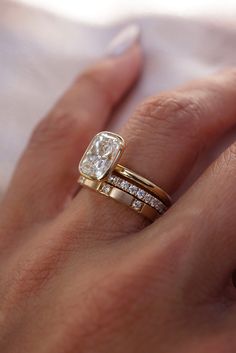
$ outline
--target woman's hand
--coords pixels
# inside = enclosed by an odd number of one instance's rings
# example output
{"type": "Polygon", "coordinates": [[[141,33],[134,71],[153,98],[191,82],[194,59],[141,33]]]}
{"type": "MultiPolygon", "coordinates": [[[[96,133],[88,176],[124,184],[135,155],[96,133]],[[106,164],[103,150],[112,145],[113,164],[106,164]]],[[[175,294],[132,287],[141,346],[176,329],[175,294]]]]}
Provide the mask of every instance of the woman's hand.
{"type": "MultiPolygon", "coordinates": [[[[236,221],[235,212],[236,190],[236,144],[231,145],[175,204],[163,217],[150,225],[139,215],[112,200],[84,188],[73,199],[78,175],[77,165],[92,136],[98,131],[106,129],[112,116],[112,111],[136,80],[142,65],[141,51],[135,33],[131,31],[114,50],[117,55],[108,57],[81,75],[65,95],[36,129],[17,167],[10,186],[2,202],[0,212],[0,351],[6,353],[151,353],[236,352],[236,313],[234,288],[230,279],[236,266],[236,221]]],[[[197,82],[193,82],[172,92],[166,92],[148,99],[138,107],[120,133],[128,143],[123,163],[173,194],[190,171],[199,153],[236,123],[236,70],[232,69],[197,82]]]]}

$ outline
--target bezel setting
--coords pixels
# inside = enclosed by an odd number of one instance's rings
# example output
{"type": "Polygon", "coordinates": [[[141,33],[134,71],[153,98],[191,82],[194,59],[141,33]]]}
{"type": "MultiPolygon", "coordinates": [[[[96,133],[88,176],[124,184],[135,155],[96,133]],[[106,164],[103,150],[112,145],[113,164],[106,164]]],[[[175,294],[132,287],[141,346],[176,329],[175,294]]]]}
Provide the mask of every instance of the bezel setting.
{"type": "Polygon", "coordinates": [[[104,131],[99,133],[93,138],[85,152],[80,162],[79,167],[79,171],[81,175],[92,180],[102,180],[106,178],[113,169],[118,162],[124,150],[125,146],[125,142],[123,138],[119,135],[111,132],[104,131]]]}

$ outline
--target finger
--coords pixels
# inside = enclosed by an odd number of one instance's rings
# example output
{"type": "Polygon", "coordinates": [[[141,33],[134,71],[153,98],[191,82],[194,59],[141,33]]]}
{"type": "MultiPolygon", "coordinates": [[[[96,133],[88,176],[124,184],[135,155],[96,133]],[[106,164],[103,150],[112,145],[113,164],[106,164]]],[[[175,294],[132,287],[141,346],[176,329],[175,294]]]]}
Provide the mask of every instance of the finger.
{"type": "Polygon", "coordinates": [[[112,46],[113,52],[109,51],[109,56],[85,72],[81,74],[72,86],[60,100],[44,120],[38,125],[18,166],[11,185],[7,198],[11,204],[17,209],[17,215],[20,220],[24,219],[28,222],[50,218],[56,214],[64,205],[69,193],[74,190],[76,184],[78,159],[93,135],[98,131],[104,128],[113,109],[138,77],[142,62],[137,27],[123,31],[121,40],[116,41],[118,46],[112,46]]]}
{"type": "MultiPolygon", "coordinates": [[[[207,170],[178,202],[169,214],[169,220],[172,224],[181,225],[181,227],[177,226],[176,238],[182,238],[185,234],[185,242],[189,243],[188,250],[186,254],[186,265],[188,268],[188,275],[185,282],[188,290],[195,291],[195,295],[205,295],[207,294],[223,296],[229,287],[231,276],[236,267],[236,219],[235,215],[236,193],[235,183],[236,179],[236,142],[227,149],[222,154],[207,170]]],[[[163,219],[161,227],[167,229],[166,220],[163,219]]],[[[173,231],[170,237],[173,238],[173,231]]]]}
{"type": "MultiPolygon", "coordinates": [[[[236,123],[236,105],[235,101],[236,91],[235,70],[232,69],[209,78],[192,83],[174,92],[164,93],[147,101],[139,107],[121,133],[127,142],[127,147],[122,164],[151,180],[170,193],[174,192],[189,172],[200,152],[212,141],[236,123]]],[[[96,193],[84,188],[72,205],[71,218],[79,211],[81,215],[80,224],[77,218],[78,224],[91,229],[95,223],[102,228],[109,229],[108,236],[113,236],[111,232],[128,232],[143,227],[143,218],[132,211],[121,205],[96,193]]]]}

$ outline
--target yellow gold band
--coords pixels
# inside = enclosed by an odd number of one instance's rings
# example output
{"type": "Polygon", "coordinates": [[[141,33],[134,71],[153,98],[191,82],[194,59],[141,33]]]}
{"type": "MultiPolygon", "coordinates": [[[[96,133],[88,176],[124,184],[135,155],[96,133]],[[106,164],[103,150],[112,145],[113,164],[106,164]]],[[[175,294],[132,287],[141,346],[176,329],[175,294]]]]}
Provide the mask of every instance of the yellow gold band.
{"type": "Polygon", "coordinates": [[[80,174],[79,183],[92,189],[100,193],[110,197],[128,206],[139,213],[153,221],[160,215],[164,214],[171,205],[171,198],[165,191],[150,181],[118,163],[125,149],[125,142],[123,138],[115,133],[104,131],[96,135],[91,142],[84,154],[80,162],[79,167],[80,174]]]}
{"type": "Polygon", "coordinates": [[[153,194],[157,197],[168,207],[170,207],[172,203],[171,198],[165,191],[150,181],[134,172],[131,170],[119,164],[117,164],[114,170],[117,174],[122,176],[140,186],[146,190],[153,194]]]}
{"type": "Polygon", "coordinates": [[[94,190],[123,204],[127,206],[152,221],[156,220],[160,215],[156,209],[141,201],[136,198],[130,194],[106,182],[102,181],[97,181],[91,180],[80,175],[78,182],[82,185],[94,190]]]}

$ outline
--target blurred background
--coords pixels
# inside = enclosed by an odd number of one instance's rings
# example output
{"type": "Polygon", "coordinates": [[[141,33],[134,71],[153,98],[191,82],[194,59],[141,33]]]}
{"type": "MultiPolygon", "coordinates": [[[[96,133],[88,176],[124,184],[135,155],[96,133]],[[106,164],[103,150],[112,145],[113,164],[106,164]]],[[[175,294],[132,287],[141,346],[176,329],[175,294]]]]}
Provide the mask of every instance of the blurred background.
{"type": "MultiPolygon", "coordinates": [[[[145,54],[145,65],[142,77],[129,99],[117,113],[122,121],[128,117],[138,102],[145,97],[174,87],[188,80],[200,77],[236,63],[236,0],[219,0],[167,0],[163,1],[149,0],[20,0],[0,0],[0,169],[0,195],[5,190],[16,162],[19,157],[34,126],[48,111],[53,104],[70,84],[76,75],[88,65],[105,55],[107,45],[114,35],[127,24],[136,23],[141,27],[142,43],[145,54]]],[[[235,132],[226,138],[226,143],[235,138],[235,132]]]]}
{"type": "Polygon", "coordinates": [[[236,4],[235,0],[228,0],[224,1],[214,0],[167,0],[163,1],[151,0],[99,0],[88,0],[84,1],[80,0],[21,0],[21,2],[45,9],[46,10],[76,20],[80,20],[92,23],[107,23],[125,18],[126,17],[158,13],[174,15],[186,16],[186,15],[210,17],[220,17],[225,16],[229,17],[233,20],[235,19],[232,11],[236,9],[236,4]]]}

